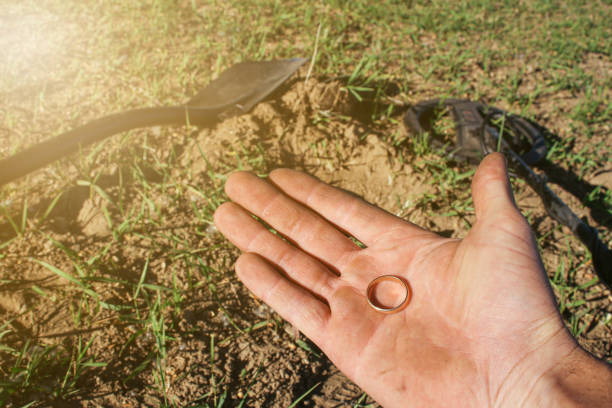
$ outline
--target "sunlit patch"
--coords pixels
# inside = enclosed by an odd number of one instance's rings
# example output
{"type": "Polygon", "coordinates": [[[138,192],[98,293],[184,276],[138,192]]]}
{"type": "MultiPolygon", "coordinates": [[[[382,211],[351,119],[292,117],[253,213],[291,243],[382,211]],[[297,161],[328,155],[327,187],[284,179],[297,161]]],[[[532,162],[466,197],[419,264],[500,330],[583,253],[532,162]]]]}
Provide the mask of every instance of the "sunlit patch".
{"type": "Polygon", "coordinates": [[[41,76],[48,76],[51,70],[58,62],[61,56],[67,52],[67,37],[65,27],[60,17],[42,10],[35,11],[19,5],[3,7],[0,16],[0,85],[4,91],[17,86],[27,80],[37,79],[41,76]]]}

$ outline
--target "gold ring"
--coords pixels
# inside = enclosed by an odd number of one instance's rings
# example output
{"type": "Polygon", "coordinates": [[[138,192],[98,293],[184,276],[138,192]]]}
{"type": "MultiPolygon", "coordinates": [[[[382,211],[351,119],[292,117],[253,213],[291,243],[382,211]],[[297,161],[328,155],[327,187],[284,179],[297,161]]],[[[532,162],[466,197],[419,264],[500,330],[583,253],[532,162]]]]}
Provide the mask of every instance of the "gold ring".
{"type": "Polygon", "coordinates": [[[368,286],[367,291],[367,296],[368,304],[375,310],[379,312],[389,314],[398,312],[404,308],[408,304],[411,297],[411,290],[409,285],[402,277],[395,275],[383,275],[372,280],[368,286]],[[372,294],[375,287],[382,281],[387,281],[398,282],[404,287],[405,291],[405,295],[402,301],[396,306],[390,308],[384,307],[376,303],[376,301],[372,299],[372,294]]]}

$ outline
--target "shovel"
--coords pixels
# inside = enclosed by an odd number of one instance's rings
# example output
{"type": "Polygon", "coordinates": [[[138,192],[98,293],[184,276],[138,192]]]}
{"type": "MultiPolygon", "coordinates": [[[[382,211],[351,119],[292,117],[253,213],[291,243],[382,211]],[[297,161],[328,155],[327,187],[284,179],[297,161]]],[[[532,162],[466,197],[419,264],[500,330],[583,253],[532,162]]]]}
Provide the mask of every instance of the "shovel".
{"type": "Polygon", "coordinates": [[[188,124],[204,127],[210,126],[228,117],[247,112],[256,104],[268,95],[293,74],[308,59],[297,58],[287,60],[273,61],[247,62],[236,64],[225,71],[184,105],[177,106],[145,108],[128,110],[106,116],[91,122],[33,146],[10,157],[0,160],[0,186],[12,181],[86,146],[112,135],[137,128],[162,125],[183,125],[188,124]]]}

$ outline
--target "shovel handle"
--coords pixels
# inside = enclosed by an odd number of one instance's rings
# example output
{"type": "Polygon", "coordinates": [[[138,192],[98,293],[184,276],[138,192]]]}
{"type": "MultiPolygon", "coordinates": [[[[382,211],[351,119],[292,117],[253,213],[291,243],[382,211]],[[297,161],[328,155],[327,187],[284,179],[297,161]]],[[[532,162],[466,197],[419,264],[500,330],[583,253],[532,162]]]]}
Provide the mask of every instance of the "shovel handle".
{"type": "Polygon", "coordinates": [[[207,109],[182,106],[147,108],[129,110],[109,115],[93,121],[35,145],[0,161],[0,186],[17,179],[31,172],[74,152],[114,134],[124,132],[132,129],[152,126],[176,124],[192,124],[200,126],[213,123],[220,113],[218,109],[207,109]]]}

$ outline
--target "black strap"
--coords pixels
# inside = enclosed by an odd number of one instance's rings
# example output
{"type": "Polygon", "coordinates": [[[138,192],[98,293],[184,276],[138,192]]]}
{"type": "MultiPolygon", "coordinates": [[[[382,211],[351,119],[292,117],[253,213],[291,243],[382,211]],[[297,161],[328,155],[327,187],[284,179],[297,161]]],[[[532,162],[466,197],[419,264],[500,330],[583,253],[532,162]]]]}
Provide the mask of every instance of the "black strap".
{"type": "Polygon", "coordinates": [[[456,126],[456,146],[445,150],[451,158],[477,163],[485,155],[500,148],[508,162],[510,169],[527,182],[540,197],[548,214],[559,223],[568,227],[577,238],[585,245],[592,255],[594,269],[602,282],[612,289],[612,252],[601,240],[596,229],[590,226],[585,219],[580,219],[546,184],[546,179],[536,174],[529,166],[535,164],[546,156],[547,150],[544,136],[531,121],[500,109],[464,99],[434,99],[418,103],[406,113],[403,120],[406,128],[415,134],[429,135],[432,145],[443,148],[443,144],[433,129],[433,121],[442,109],[451,110],[456,126]]]}
{"type": "Polygon", "coordinates": [[[421,102],[411,108],[404,116],[404,125],[414,134],[428,134],[432,145],[439,148],[444,145],[432,128],[433,121],[442,110],[447,109],[452,113],[456,126],[456,145],[446,151],[450,157],[459,160],[466,160],[472,163],[478,163],[484,154],[497,149],[498,136],[492,123],[503,120],[506,131],[502,136],[502,140],[510,146],[514,151],[518,152],[526,163],[533,165],[545,157],[547,152],[545,140],[542,134],[526,120],[519,116],[510,114],[500,109],[487,106],[481,103],[463,99],[434,99],[421,102]]]}

